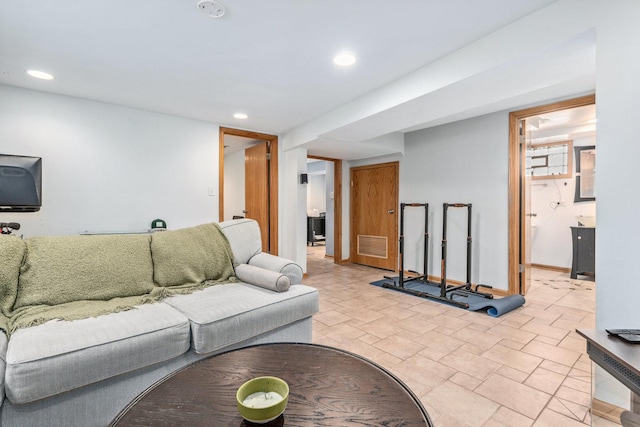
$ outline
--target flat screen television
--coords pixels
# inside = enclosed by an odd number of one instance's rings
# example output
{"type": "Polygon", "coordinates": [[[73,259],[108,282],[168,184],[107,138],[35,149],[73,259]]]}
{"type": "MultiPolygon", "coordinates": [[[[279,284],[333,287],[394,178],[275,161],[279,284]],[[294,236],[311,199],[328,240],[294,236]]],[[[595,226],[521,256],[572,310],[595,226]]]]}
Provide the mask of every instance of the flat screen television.
{"type": "Polygon", "coordinates": [[[42,159],[38,157],[10,155],[6,155],[0,154],[0,212],[4,211],[23,212],[35,212],[39,211],[42,205],[42,159]]]}

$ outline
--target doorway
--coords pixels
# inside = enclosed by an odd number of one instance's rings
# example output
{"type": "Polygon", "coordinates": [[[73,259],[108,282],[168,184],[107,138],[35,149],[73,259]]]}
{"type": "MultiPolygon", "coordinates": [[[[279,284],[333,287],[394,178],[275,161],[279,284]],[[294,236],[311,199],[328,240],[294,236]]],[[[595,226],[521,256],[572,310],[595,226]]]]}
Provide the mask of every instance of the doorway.
{"type": "MultiPolygon", "coordinates": [[[[525,169],[527,164],[527,149],[532,144],[527,139],[527,120],[532,121],[542,115],[588,106],[595,104],[595,94],[510,113],[509,118],[509,256],[509,294],[526,294],[530,283],[531,257],[531,221],[537,213],[531,211],[531,189],[534,181],[531,176],[532,172],[527,173],[525,169]]],[[[562,203],[559,198],[556,203],[562,203]]]]}
{"type": "MultiPolygon", "coordinates": [[[[321,162],[330,167],[326,167],[325,178],[324,183],[330,182],[330,185],[323,184],[324,191],[316,197],[323,197],[327,199],[323,205],[321,201],[318,204],[325,207],[324,212],[328,215],[323,218],[325,233],[325,253],[324,257],[333,258],[333,264],[343,264],[342,253],[342,160],[338,159],[308,155],[308,162],[321,162]],[[331,209],[325,209],[328,205],[331,209]],[[326,246],[329,243],[330,247],[326,246]]],[[[309,225],[317,224],[321,213],[322,209],[315,208],[313,203],[309,204],[309,194],[308,193],[307,219],[307,245],[313,245],[312,233],[314,227],[309,225]],[[314,218],[317,214],[318,218],[314,218]]],[[[308,171],[309,181],[308,192],[311,191],[311,184],[314,176],[308,165],[308,171]]]]}
{"type": "Polygon", "coordinates": [[[220,221],[237,217],[245,217],[257,220],[261,229],[263,244],[263,251],[276,255],[278,251],[278,136],[236,129],[220,127],[219,144],[219,215],[220,221]],[[229,196],[229,209],[232,204],[237,212],[225,208],[225,149],[230,150],[232,143],[243,145],[240,151],[244,153],[244,169],[242,191],[244,195],[244,201],[235,201],[229,196]],[[243,204],[243,209],[238,207],[243,204]]]}
{"type": "Polygon", "coordinates": [[[351,258],[352,262],[378,268],[395,271],[397,267],[398,255],[398,218],[399,162],[384,163],[351,168],[351,258]]]}

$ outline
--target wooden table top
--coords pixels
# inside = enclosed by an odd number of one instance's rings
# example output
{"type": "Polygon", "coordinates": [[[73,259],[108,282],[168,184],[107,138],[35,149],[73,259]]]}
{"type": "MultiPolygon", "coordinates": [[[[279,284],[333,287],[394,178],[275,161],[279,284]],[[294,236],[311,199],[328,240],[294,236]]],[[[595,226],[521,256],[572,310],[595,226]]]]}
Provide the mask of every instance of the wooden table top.
{"type": "Polygon", "coordinates": [[[290,394],[287,408],[282,416],[264,426],[324,426],[328,427],[347,426],[384,426],[389,427],[432,426],[429,416],[417,397],[395,376],[380,366],[358,355],[326,346],[293,343],[259,345],[219,354],[187,366],[168,376],[149,388],[128,405],[110,425],[119,427],[130,426],[199,426],[234,427],[256,425],[244,421],[236,407],[235,392],[244,382],[257,376],[278,376],[289,384],[290,394]]]}

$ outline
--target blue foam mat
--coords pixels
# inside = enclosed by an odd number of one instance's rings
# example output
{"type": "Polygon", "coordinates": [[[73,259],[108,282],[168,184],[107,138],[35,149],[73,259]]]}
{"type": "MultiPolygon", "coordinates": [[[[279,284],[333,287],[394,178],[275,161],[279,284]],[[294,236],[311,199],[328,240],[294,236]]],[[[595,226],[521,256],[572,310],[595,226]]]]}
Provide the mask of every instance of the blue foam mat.
{"type": "MultiPolygon", "coordinates": [[[[470,305],[468,310],[475,311],[486,310],[487,314],[493,317],[497,317],[513,310],[521,306],[526,302],[522,295],[511,295],[499,298],[487,298],[469,293],[467,297],[453,295],[454,301],[464,302],[470,305]]],[[[418,291],[436,296],[440,296],[440,287],[435,285],[428,284],[423,281],[413,281],[405,282],[404,286],[406,289],[418,291]]],[[[384,279],[372,282],[370,284],[381,287],[384,284],[396,284],[399,278],[394,276],[393,280],[389,279],[384,279]]],[[[446,303],[447,302],[435,299],[429,299],[433,301],[446,303]]],[[[388,289],[396,290],[393,287],[388,289]]],[[[459,307],[453,303],[453,306],[459,307]]]]}

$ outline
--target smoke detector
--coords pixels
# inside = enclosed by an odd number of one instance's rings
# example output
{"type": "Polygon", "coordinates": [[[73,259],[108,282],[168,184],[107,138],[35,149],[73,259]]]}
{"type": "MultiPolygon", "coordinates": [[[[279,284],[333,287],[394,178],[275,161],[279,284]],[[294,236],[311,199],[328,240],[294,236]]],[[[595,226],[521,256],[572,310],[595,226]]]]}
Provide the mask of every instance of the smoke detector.
{"type": "Polygon", "coordinates": [[[220,3],[216,1],[212,0],[199,0],[197,4],[198,7],[201,12],[206,15],[213,18],[218,18],[222,17],[225,13],[225,7],[220,3]]]}

